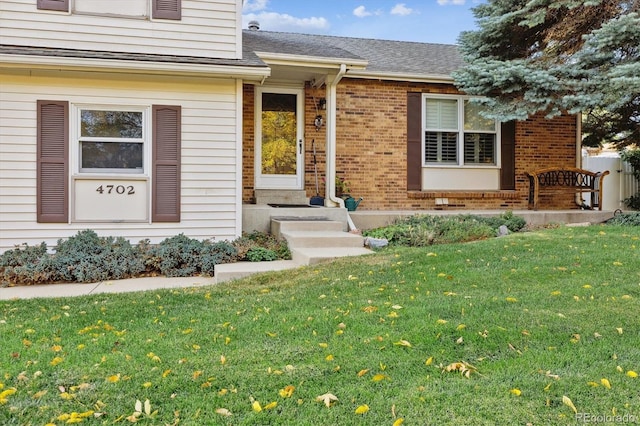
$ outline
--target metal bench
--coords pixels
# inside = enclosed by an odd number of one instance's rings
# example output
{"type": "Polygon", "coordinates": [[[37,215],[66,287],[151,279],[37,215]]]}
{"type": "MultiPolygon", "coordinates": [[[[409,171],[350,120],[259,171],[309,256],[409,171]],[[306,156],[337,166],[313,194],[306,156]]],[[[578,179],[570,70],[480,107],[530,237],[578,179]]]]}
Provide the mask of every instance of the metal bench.
{"type": "Polygon", "coordinates": [[[603,179],[610,171],[598,172],[594,172],[577,168],[546,168],[528,172],[526,172],[530,183],[529,198],[529,209],[537,210],[539,205],[539,195],[553,193],[590,193],[590,205],[585,204],[584,200],[580,203],[576,203],[579,207],[593,210],[597,209],[602,210],[603,183],[603,179]]]}

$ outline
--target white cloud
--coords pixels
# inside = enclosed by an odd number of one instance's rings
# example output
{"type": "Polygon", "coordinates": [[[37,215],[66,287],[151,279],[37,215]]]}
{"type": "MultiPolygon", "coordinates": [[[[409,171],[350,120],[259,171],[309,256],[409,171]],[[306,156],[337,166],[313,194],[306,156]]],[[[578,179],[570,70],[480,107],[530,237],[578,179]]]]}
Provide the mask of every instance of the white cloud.
{"type": "Polygon", "coordinates": [[[466,2],[466,0],[437,0],[437,3],[440,5],[451,5],[449,4],[456,5],[464,5],[466,2]]]}
{"type": "Polygon", "coordinates": [[[354,15],[361,18],[372,15],[372,13],[366,10],[365,6],[361,6],[363,5],[359,6],[353,10],[353,15],[354,15]]]}
{"type": "Polygon", "coordinates": [[[252,12],[264,10],[266,9],[268,4],[269,0],[248,0],[243,6],[243,11],[248,12],[252,12]]]}
{"type": "Polygon", "coordinates": [[[308,33],[315,33],[319,30],[325,30],[329,28],[329,23],[327,19],[323,17],[300,18],[289,15],[272,12],[262,12],[257,14],[253,13],[243,15],[243,28],[247,27],[248,22],[255,20],[259,22],[261,30],[270,31],[295,32],[299,32],[303,30],[308,33]]]}
{"type": "Polygon", "coordinates": [[[413,9],[409,8],[406,7],[405,3],[399,3],[394,6],[391,10],[391,14],[393,15],[397,15],[404,16],[412,14],[414,12],[413,9]]]}

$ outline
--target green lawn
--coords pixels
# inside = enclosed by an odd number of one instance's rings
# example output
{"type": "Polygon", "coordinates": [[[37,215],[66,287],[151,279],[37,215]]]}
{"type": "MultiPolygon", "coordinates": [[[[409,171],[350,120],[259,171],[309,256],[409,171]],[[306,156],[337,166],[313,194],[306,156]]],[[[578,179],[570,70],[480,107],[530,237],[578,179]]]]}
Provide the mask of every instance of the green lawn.
{"type": "Polygon", "coordinates": [[[0,425],[38,425],[80,422],[87,424],[140,424],[221,425],[387,425],[576,424],[578,420],[640,420],[640,344],[640,234],[637,227],[592,226],[528,232],[479,242],[415,248],[392,248],[369,256],[261,276],[207,288],[71,298],[0,302],[0,425]]]}

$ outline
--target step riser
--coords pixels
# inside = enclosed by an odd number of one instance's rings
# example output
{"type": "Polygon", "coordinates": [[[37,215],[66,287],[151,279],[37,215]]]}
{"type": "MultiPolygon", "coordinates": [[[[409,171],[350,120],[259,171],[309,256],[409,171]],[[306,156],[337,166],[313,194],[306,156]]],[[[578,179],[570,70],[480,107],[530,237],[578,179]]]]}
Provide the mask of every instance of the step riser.
{"type": "Polygon", "coordinates": [[[283,234],[290,248],[299,248],[303,247],[314,248],[323,248],[334,247],[338,248],[343,247],[364,247],[364,239],[359,236],[347,234],[344,236],[337,237],[333,236],[325,236],[321,233],[317,236],[303,236],[299,237],[295,236],[291,236],[287,234],[283,234]]]}
{"type": "Polygon", "coordinates": [[[302,231],[341,232],[343,229],[343,224],[336,221],[303,221],[291,220],[289,221],[272,221],[272,225],[271,227],[273,235],[278,235],[295,231],[302,231]]]}

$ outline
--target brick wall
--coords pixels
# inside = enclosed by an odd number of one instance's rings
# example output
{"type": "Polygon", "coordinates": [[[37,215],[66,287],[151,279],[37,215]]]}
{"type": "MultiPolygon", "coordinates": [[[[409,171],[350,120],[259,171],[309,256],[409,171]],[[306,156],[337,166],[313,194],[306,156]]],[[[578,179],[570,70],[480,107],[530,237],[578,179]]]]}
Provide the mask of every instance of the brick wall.
{"type": "MultiPolygon", "coordinates": [[[[407,92],[458,94],[452,85],[385,82],[344,78],[337,87],[337,139],[336,166],[337,174],[348,182],[353,196],[365,198],[359,205],[358,210],[420,210],[447,209],[487,210],[526,209],[529,184],[524,172],[544,167],[559,166],[576,166],[576,116],[564,116],[549,120],[537,115],[528,120],[516,123],[516,189],[511,191],[407,191],[407,120],[407,92]],[[445,207],[436,205],[436,198],[448,198],[449,204],[445,207]]],[[[325,195],[324,179],[326,167],[326,124],[317,130],[314,125],[315,115],[320,114],[326,122],[326,111],[317,110],[318,100],[325,97],[325,88],[316,89],[306,85],[305,92],[305,188],[309,197],[316,194],[312,142],[315,142],[320,194],[325,195]]],[[[246,85],[244,91],[243,202],[253,202],[254,162],[254,86],[246,85]]],[[[542,209],[558,209],[575,208],[574,198],[571,194],[540,199],[542,209]]]]}

